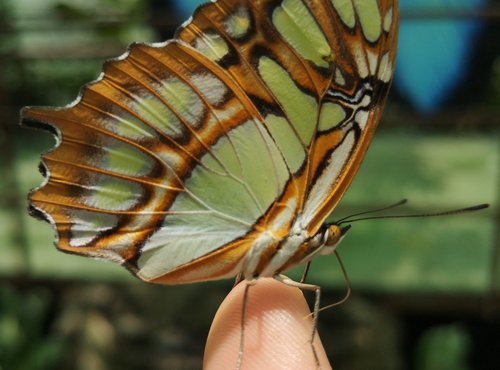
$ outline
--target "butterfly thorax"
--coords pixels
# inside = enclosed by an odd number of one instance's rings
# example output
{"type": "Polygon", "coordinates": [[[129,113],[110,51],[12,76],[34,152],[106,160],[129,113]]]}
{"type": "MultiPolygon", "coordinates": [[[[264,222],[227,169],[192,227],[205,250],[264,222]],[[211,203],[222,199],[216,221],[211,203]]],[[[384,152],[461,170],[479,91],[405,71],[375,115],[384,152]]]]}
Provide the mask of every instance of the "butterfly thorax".
{"type": "Polygon", "coordinates": [[[284,238],[280,240],[275,237],[271,232],[267,231],[263,232],[256,240],[246,257],[243,263],[242,272],[244,278],[249,280],[259,277],[271,277],[284,272],[297,265],[308,262],[314,257],[318,255],[327,255],[333,253],[349,228],[342,228],[335,224],[325,225],[315,234],[311,237],[306,230],[298,226],[296,221],[296,227],[292,227],[289,234],[284,238]]]}

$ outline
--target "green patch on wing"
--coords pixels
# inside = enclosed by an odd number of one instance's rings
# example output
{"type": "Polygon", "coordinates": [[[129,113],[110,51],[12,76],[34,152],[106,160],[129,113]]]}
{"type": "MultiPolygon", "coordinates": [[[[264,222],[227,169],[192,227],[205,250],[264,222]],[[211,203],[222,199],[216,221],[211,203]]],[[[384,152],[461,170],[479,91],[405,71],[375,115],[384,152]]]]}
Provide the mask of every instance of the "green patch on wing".
{"type": "Polygon", "coordinates": [[[278,31],[294,48],[304,59],[308,60],[321,67],[329,67],[329,61],[333,59],[331,49],[328,42],[313,16],[305,5],[303,1],[299,0],[284,0],[281,6],[277,7],[273,14],[273,23],[278,31]]]}
{"type": "Polygon", "coordinates": [[[380,11],[376,0],[353,0],[354,5],[356,9],[361,25],[364,35],[368,41],[373,42],[377,41],[380,37],[382,33],[382,20],[380,11]]]}
{"type": "Polygon", "coordinates": [[[137,113],[140,117],[166,135],[174,137],[182,135],[184,129],[178,117],[160,100],[152,97],[153,98],[144,98],[139,100],[135,109],[137,113]]]}
{"type": "Polygon", "coordinates": [[[320,116],[319,125],[319,131],[326,131],[331,129],[335,127],[343,121],[346,117],[346,113],[344,109],[338,104],[330,103],[326,103],[322,105],[320,116]]]}
{"type": "Polygon", "coordinates": [[[258,68],[261,76],[276,98],[290,122],[294,127],[302,142],[307,146],[310,144],[316,127],[317,111],[317,104],[316,99],[302,91],[295,83],[287,71],[281,67],[278,63],[267,57],[261,57],[258,68]]]}
{"type": "Polygon", "coordinates": [[[247,10],[241,7],[237,12],[231,15],[226,22],[226,27],[231,36],[238,38],[244,36],[248,31],[251,25],[251,22],[247,10]]]}
{"type": "Polygon", "coordinates": [[[120,144],[108,149],[104,159],[104,169],[121,174],[137,176],[146,176],[152,171],[154,164],[149,157],[139,150],[132,146],[127,144],[120,144]]]}
{"type": "Polygon", "coordinates": [[[190,178],[185,183],[186,189],[205,205],[205,210],[212,210],[231,217],[240,218],[251,224],[263,213],[282,191],[288,176],[287,169],[280,152],[266,131],[260,128],[251,120],[226,133],[229,138],[222,138],[216,145],[211,148],[211,152],[202,158],[202,165],[195,167],[190,178]]]}
{"type": "Polygon", "coordinates": [[[204,106],[201,100],[194,90],[186,83],[177,78],[169,78],[159,89],[160,94],[170,103],[176,113],[184,118],[191,126],[196,127],[198,126],[204,110],[204,106]]]}
{"type": "Polygon", "coordinates": [[[137,118],[128,113],[126,113],[121,116],[114,116],[113,118],[117,120],[117,122],[113,122],[112,130],[121,136],[133,140],[139,140],[147,138],[152,138],[156,136],[152,129],[137,118]]]}
{"type": "Polygon", "coordinates": [[[302,144],[288,121],[282,117],[274,115],[268,115],[265,120],[268,128],[284,157],[291,172],[294,173],[302,166],[306,158],[306,153],[302,144]]]}
{"type": "Polygon", "coordinates": [[[383,27],[385,32],[390,32],[394,19],[394,11],[392,7],[387,11],[387,12],[384,18],[384,22],[383,27]]]}
{"type": "Polygon", "coordinates": [[[139,203],[143,195],[142,188],[137,184],[127,181],[111,177],[107,178],[103,178],[99,181],[98,181],[96,186],[93,186],[89,196],[86,197],[86,204],[100,209],[114,211],[122,211],[127,210],[139,203]]]}
{"type": "Polygon", "coordinates": [[[331,0],[333,6],[337,12],[344,24],[350,28],[354,28],[356,21],[352,0],[331,0]]]}
{"type": "Polygon", "coordinates": [[[195,48],[208,58],[214,61],[218,61],[225,57],[229,52],[229,47],[225,40],[221,36],[217,34],[202,34],[195,42],[195,48]]]}
{"type": "Polygon", "coordinates": [[[341,68],[337,68],[336,72],[335,73],[335,83],[339,85],[340,86],[345,86],[346,82],[341,70],[339,69],[341,68]]]}

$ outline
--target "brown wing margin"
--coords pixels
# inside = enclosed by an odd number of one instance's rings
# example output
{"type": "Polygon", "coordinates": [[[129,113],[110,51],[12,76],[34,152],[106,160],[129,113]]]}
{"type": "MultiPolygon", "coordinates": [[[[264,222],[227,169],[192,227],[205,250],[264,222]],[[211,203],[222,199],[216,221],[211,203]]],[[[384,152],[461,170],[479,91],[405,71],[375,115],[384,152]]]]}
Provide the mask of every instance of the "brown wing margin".
{"type": "MultiPolygon", "coordinates": [[[[396,55],[396,51],[399,22],[398,0],[378,0],[380,13],[382,18],[382,32],[380,38],[377,42],[369,42],[364,35],[358,15],[356,21],[359,26],[349,32],[343,32],[339,33],[343,39],[344,59],[338,60],[339,70],[352,71],[352,75],[344,75],[346,82],[345,86],[338,86],[336,82],[332,80],[332,89],[348,94],[353,94],[363,84],[369,83],[373,91],[365,128],[360,128],[354,121],[354,128],[357,132],[357,141],[334,186],[325,197],[309,224],[309,235],[314,235],[339,202],[351,183],[360,166],[366,152],[370,144],[381,117],[389,89],[391,84],[396,55]],[[360,76],[359,63],[356,59],[362,57],[366,66],[370,68],[369,54],[377,56],[375,73],[369,73],[367,77],[360,76]],[[384,15],[390,16],[392,21],[389,28],[384,22],[384,15]],[[355,55],[361,51],[363,55],[355,55]]],[[[322,162],[328,154],[328,143],[338,134],[334,131],[318,135],[312,153],[311,167],[312,183],[321,175],[322,167],[322,162]]],[[[334,24],[344,26],[342,20],[338,19],[334,24]]],[[[331,7],[335,17],[339,18],[339,14],[331,7]]]]}

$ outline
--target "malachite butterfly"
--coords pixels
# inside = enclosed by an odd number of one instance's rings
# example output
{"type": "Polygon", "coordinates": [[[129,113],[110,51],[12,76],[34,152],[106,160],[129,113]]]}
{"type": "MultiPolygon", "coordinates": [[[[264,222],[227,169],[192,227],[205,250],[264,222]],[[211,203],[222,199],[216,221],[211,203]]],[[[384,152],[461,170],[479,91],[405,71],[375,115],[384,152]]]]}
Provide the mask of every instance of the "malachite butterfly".
{"type": "Polygon", "coordinates": [[[397,40],[398,18],[397,0],[216,0],[199,8],[191,19],[180,28],[173,40],[156,45],[134,44],[122,57],[106,62],[100,79],[85,86],[75,103],[63,108],[26,107],[22,113],[23,125],[45,128],[57,137],[57,147],[42,156],[41,171],[47,180],[29,195],[31,215],[50,222],[57,231],[57,248],[67,252],[116,261],[145,281],[168,284],[177,284],[226,278],[239,275],[248,280],[267,276],[276,277],[293,266],[310,261],[316,255],[332,253],[345,232],[338,225],[323,225],[353,179],[378,124],[393,74],[397,40]]]}

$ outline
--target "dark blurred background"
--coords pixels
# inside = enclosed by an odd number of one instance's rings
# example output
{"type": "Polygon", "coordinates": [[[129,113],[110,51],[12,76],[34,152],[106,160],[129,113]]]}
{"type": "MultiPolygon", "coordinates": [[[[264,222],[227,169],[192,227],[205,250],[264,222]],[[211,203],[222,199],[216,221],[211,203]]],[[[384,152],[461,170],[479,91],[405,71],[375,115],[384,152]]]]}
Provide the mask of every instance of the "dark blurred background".
{"type": "MultiPolygon", "coordinates": [[[[485,211],[443,218],[386,220],[358,222],[339,248],[353,285],[354,295],[345,305],[321,313],[320,332],[335,368],[343,370],[447,370],[500,369],[500,60],[500,3],[496,0],[400,0],[402,11],[401,33],[396,80],[379,130],[354,183],[332,219],[407,198],[411,201],[403,212],[432,212],[487,202],[493,206],[485,211]]],[[[119,56],[132,41],[161,41],[170,37],[199,1],[178,0],[0,0],[0,370],[200,369],[207,330],[218,305],[231,287],[231,281],[176,287],[153,286],[134,280],[125,270],[113,264],[62,254],[53,247],[53,232],[48,225],[29,218],[26,211],[26,191],[42,182],[37,170],[40,153],[55,145],[49,134],[18,128],[18,109],[25,105],[64,105],[74,100],[81,85],[97,77],[104,59],[119,56]]],[[[324,288],[323,304],[337,301],[346,289],[336,258],[324,257],[315,262],[309,280],[324,288]]]]}

